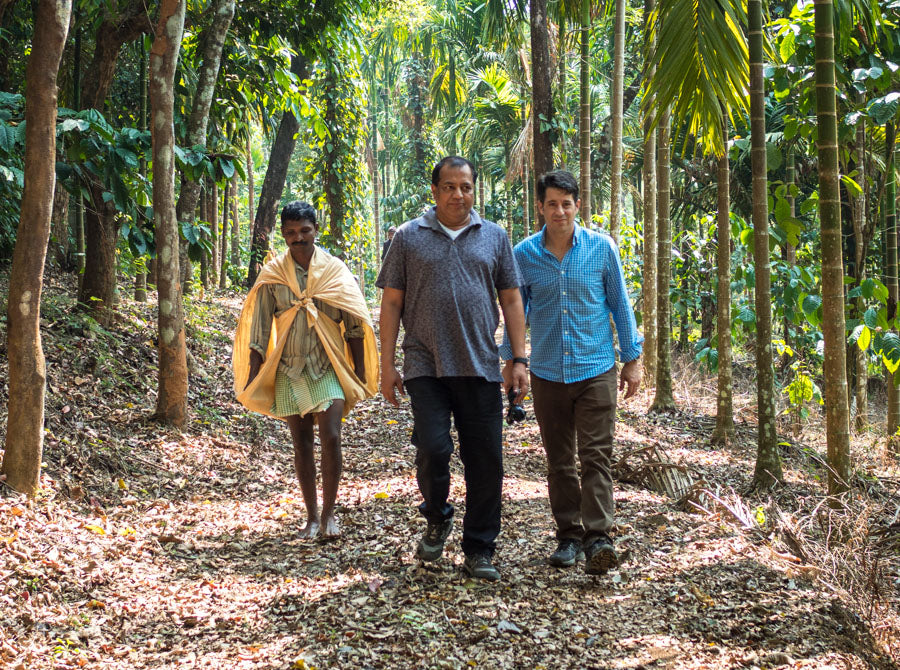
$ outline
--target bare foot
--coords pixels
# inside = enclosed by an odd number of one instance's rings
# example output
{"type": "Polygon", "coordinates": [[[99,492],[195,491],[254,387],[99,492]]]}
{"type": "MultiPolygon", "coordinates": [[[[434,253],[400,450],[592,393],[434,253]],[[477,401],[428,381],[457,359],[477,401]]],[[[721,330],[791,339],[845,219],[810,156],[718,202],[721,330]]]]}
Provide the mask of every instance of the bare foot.
{"type": "Polygon", "coordinates": [[[324,514],[322,520],[322,526],[320,530],[320,534],[323,539],[334,539],[340,537],[340,527],[335,516],[333,513],[324,514]]]}
{"type": "Polygon", "coordinates": [[[307,521],[306,526],[300,531],[299,536],[300,538],[305,539],[315,538],[320,532],[320,523],[318,519],[311,519],[307,521]]]}

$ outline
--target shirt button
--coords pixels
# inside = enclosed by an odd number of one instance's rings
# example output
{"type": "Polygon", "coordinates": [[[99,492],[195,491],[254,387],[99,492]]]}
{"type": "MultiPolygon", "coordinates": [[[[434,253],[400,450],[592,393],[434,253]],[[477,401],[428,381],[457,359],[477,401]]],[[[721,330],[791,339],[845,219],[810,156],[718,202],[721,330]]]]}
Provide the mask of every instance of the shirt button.
{"type": "Polygon", "coordinates": [[[563,309],[563,313],[566,313],[567,315],[568,311],[567,309],[563,309]]]}
{"type": "Polygon", "coordinates": [[[564,291],[563,290],[562,295],[566,295],[566,291],[564,291]]]}
{"type": "Polygon", "coordinates": [[[565,352],[565,355],[570,355],[570,354],[569,352],[565,352]]]}

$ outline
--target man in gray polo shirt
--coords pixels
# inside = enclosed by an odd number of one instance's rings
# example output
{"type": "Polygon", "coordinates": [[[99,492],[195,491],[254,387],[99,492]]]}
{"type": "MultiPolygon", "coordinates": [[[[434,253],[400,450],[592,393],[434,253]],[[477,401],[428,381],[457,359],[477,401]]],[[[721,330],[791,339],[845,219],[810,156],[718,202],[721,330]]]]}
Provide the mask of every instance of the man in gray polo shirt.
{"type": "Polygon", "coordinates": [[[438,560],[451,529],[454,509],[448,502],[450,479],[449,464],[454,448],[450,433],[451,414],[458,433],[466,487],[466,511],[463,523],[464,569],[472,576],[495,581],[501,576],[491,562],[500,528],[502,476],[502,390],[515,389],[520,403],[529,387],[525,351],[525,319],[519,287],[521,282],[507,235],[501,227],[483,219],[472,209],[477,172],[469,160],[453,156],[442,159],[433,169],[431,189],[436,206],[420,217],[404,224],[394,236],[376,285],[384,289],[380,318],[382,395],[395,406],[399,406],[398,392],[409,391],[414,419],[412,441],[416,448],[417,481],[424,500],[419,508],[428,525],[415,553],[422,561],[438,560]],[[500,373],[498,349],[493,336],[499,324],[498,297],[512,345],[514,365],[508,386],[500,373]],[[401,320],[405,329],[403,378],[395,367],[396,346],[401,320]]]}

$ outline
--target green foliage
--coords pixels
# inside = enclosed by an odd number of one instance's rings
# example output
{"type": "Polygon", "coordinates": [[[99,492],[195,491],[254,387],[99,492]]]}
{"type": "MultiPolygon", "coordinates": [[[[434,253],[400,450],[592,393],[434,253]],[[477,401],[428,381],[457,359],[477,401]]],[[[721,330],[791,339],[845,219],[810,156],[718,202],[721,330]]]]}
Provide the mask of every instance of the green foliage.
{"type": "MultiPolygon", "coordinates": [[[[20,203],[24,184],[24,96],[0,92],[0,201],[7,203],[20,203]]],[[[0,261],[11,258],[19,219],[17,207],[0,207],[0,261]]]]}
{"type": "Polygon", "coordinates": [[[320,233],[319,242],[346,260],[353,258],[364,258],[375,251],[368,223],[368,180],[361,157],[365,148],[365,93],[358,67],[358,59],[353,52],[333,50],[321,63],[315,75],[316,106],[320,111],[318,122],[305,135],[306,142],[312,150],[305,163],[305,179],[318,187],[314,205],[327,212],[327,227],[320,233]]]}

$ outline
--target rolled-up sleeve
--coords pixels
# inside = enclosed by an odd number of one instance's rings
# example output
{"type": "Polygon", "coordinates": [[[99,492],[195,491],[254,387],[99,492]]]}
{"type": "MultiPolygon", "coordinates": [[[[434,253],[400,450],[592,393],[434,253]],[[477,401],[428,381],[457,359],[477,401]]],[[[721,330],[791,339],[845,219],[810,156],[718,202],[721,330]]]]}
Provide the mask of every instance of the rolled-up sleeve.
{"type": "Polygon", "coordinates": [[[264,285],[258,289],[251,329],[250,348],[259,352],[265,358],[271,333],[272,321],[275,308],[275,298],[271,285],[264,285]]]}

